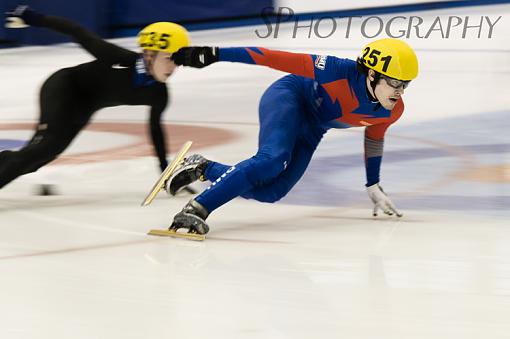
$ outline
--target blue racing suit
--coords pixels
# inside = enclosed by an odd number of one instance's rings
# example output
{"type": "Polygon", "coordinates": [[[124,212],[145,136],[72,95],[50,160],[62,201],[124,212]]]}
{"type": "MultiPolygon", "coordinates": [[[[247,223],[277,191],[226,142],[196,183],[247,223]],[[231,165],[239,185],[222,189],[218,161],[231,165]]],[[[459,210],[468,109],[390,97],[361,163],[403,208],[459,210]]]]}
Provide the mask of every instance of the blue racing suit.
{"type": "Polygon", "coordinates": [[[368,186],[378,183],[382,156],[384,135],[388,127],[402,115],[405,106],[401,98],[391,111],[384,108],[377,102],[371,101],[366,88],[366,75],[358,71],[355,61],[336,57],[294,53],[249,47],[250,48],[219,48],[219,61],[239,62],[251,64],[263,65],[292,74],[279,79],[267,89],[260,100],[259,111],[260,128],[257,154],[233,166],[212,162],[206,167],[205,176],[213,184],[194,199],[207,209],[209,213],[237,196],[264,202],[274,202],[286,195],[302,176],[307,167],[316,148],[326,131],[331,128],[365,127],[365,165],[368,186]]]}

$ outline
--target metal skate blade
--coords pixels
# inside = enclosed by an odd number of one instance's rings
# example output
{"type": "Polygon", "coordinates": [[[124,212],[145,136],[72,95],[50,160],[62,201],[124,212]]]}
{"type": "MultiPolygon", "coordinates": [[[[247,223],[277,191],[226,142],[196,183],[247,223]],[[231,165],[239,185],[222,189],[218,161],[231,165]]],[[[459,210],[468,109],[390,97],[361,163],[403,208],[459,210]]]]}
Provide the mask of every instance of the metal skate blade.
{"type": "Polygon", "coordinates": [[[177,232],[174,230],[165,230],[153,229],[148,232],[148,235],[161,236],[165,236],[177,238],[183,238],[197,241],[201,241],[205,240],[205,236],[206,235],[193,233],[177,232]]]}
{"type": "Polygon", "coordinates": [[[178,152],[174,159],[167,167],[160,176],[140,206],[146,206],[150,204],[154,199],[159,192],[164,189],[165,182],[169,179],[180,164],[184,161],[184,157],[191,147],[193,141],[187,141],[181,148],[178,152]]]}

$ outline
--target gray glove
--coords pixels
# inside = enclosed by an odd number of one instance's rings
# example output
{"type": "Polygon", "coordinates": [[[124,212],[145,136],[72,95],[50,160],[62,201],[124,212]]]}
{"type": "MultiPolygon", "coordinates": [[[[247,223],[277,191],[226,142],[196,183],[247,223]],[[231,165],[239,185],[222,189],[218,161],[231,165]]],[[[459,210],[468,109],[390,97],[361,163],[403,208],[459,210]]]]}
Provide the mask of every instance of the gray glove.
{"type": "Polygon", "coordinates": [[[373,216],[377,216],[378,209],[381,209],[385,214],[390,215],[394,214],[398,217],[402,217],[404,215],[398,211],[393,203],[388,196],[387,196],[379,185],[380,184],[375,184],[367,187],[367,192],[370,198],[374,204],[373,216]]]}

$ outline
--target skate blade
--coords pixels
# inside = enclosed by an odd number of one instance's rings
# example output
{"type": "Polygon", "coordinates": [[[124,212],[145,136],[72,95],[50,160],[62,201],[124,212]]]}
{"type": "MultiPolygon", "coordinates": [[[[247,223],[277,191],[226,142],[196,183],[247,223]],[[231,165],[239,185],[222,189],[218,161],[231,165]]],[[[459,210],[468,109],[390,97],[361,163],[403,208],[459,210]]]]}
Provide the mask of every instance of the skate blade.
{"type": "Polygon", "coordinates": [[[191,147],[193,141],[187,141],[181,148],[178,153],[173,160],[167,167],[163,172],[146,197],[140,206],[145,206],[150,204],[154,199],[160,190],[163,190],[166,180],[168,180],[177,168],[179,164],[180,164],[191,147]]]}
{"type": "Polygon", "coordinates": [[[204,241],[205,239],[205,235],[201,234],[193,233],[189,233],[177,232],[174,230],[165,230],[153,229],[148,232],[148,235],[161,236],[165,236],[177,238],[183,238],[198,241],[204,241]]]}

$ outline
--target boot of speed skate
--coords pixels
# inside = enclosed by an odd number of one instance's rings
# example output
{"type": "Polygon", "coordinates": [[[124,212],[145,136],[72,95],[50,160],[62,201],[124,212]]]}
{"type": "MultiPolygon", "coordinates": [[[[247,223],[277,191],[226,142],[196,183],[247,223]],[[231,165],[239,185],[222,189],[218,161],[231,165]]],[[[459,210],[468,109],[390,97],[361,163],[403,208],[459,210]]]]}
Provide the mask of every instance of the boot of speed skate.
{"type": "Polygon", "coordinates": [[[180,166],[176,169],[171,177],[167,181],[165,184],[165,188],[167,192],[171,195],[176,195],[180,191],[185,188],[190,184],[198,180],[204,181],[206,180],[204,176],[205,170],[210,161],[198,154],[194,154],[190,156],[185,158],[180,166]]]}
{"type": "Polygon", "coordinates": [[[205,235],[210,230],[205,220],[209,213],[201,204],[192,199],[186,205],[180,212],[175,215],[172,223],[168,230],[162,230],[154,229],[149,232],[148,235],[166,236],[201,241],[205,240],[205,235]],[[186,232],[178,232],[182,229],[186,230],[186,232]]]}

